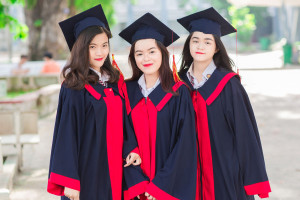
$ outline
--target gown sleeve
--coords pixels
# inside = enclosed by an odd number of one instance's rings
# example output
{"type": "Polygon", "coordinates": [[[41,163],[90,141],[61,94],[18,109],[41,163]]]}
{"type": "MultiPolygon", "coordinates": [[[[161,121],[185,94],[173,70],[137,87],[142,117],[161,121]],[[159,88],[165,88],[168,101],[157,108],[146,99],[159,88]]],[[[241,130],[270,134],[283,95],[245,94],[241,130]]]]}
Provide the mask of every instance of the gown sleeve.
{"type": "Polygon", "coordinates": [[[64,195],[64,187],[66,187],[80,191],[80,180],[78,170],[79,133],[83,131],[84,122],[85,116],[85,112],[84,97],[83,90],[79,91],[72,90],[62,85],[60,93],[56,119],[54,131],[50,162],[47,192],[57,195],[62,196],[64,195]]]}
{"type": "Polygon", "coordinates": [[[124,129],[123,127],[124,132],[124,136],[123,153],[123,157],[125,160],[129,153],[133,152],[139,154],[139,152],[137,142],[134,131],[133,130],[132,124],[130,122],[129,118],[127,114],[125,105],[125,101],[123,101],[123,107],[124,129]]]}
{"type": "Polygon", "coordinates": [[[270,195],[267,194],[272,191],[271,190],[266,171],[263,153],[259,134],[258,129],[252,107],[249,99],[247,94],[245,90],[241,84],[237,79],[233,78],[231,81],[232,97],[232,102],[230,107],[227,112],[228,112],[231,119],[231,123],[234,130],[236,140],[238,157],[239,159],[240,169],[242,174],[244,186],[245,191],[247,195],[257,195],[262,198],[266,198],[270,195]]]}
{"type": "Polygon", "coordinates": [[[176,136],[176,140],[164,165],[161,169],[158,169],[154,178],[147,186],[146,191],[151,195],[157,199],[170,200],[184,199],[185,200],[195,200],[196,186],[197,162],[196,131],[195,124],[195,118],[193,106],[189,91],[186,86],[181,86],[179,89],[179,96],[171,98],[177,98],[175,105],[176,107],[173,113],[173,123],[172,128],[176,136]]]}

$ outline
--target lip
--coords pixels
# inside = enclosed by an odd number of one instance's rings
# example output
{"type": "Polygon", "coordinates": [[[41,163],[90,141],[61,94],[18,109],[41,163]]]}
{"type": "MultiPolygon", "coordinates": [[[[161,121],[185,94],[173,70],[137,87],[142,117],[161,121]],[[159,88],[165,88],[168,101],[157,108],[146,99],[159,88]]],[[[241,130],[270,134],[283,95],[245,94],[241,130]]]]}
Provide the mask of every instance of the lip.
{"type": "Polygon", "coordinates": [[[142,66],[147,67],[149,67],[153,65],[154,64],[145,64],[142,66]]]}
{"type": "Polygon", "coordinates": [[[93,59],[97,61],[102,61],[103,59],[104,58],[99,58],[97,59],[93,59]]]}
{"type": "Polygon", "coordinates": [[[196,52],[196,54],[201,54],[202,55],[206,53],[201,52],[196,52]]]}

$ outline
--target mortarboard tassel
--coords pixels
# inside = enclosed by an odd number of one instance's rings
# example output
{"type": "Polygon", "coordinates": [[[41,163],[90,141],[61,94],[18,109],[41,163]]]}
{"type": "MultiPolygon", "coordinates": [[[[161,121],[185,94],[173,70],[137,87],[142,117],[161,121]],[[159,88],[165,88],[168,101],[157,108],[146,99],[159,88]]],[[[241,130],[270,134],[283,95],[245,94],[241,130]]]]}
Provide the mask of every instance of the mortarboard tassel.
{"type": "Polygon", "coordinates": [[[114,58],[114,54],[112,54],[112,63],[113,67],[117,68],[120,73],[120,77],[124,82],[124,76],[122,72],[118,66],[114,58]]]}
{"type": "MultiPolygon", "coordinates": [[[[181,81],[181,80],[178,74],[176,65],[175,60],[174,49],[174,45],[173,47],[173,59],[172,66],[173,76],[175,83],[181,81]]],[[[173,42],[173,30],[172,32],[172,44],[173,42]]]]}
{"type": "Polygon", "coordinates": [[[173,61],[172,68],[174,81],[177,82],[181,81],[181,80],[178,74],[176,65],[175,60],[175,56],[173,53],[173,61]]]}
{"type": "MultiPolygon", "coordinates": [[[[237,57],[237,28],[236,30],[236,59],[237,57]]],[[[239,69],[236,65],[236,72],[239,76],[239,69]]]]}
{"type": "Polygon", "coordinates": [[[122,72],[118,66],[114,58],[114,54],[112,54],[112,66],[116,68],[120,73],[120,78],[118,82],[118,86],[119,90],[121,96],[124,97],[123,91],[124,81],[124,76],[122,72]]]}

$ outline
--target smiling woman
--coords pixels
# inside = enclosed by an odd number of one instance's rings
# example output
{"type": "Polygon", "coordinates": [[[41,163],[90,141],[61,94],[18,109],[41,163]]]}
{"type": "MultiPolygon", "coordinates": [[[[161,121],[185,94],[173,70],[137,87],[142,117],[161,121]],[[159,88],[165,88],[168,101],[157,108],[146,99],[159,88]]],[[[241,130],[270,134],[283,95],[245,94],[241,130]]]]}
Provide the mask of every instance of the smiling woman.
{"type": "Polygon", "coordinates": [[[100,72],[101,66],[103,66],[104,62],[106,59],[109,53],[109,49],[108,38],[107,34],[103,32],[104,33],[98,34],[96,35],[90,43],[89,46],[89,62],[92,68],[100,72]]]}
{"type": "Polygon", "coordinates": [[[111,83],[116,83],[119,77],[119,71],[115,68],[113,68],[111,62],[109,58],[109,38],[111,38],[111,33],[104,27],[95,26],[91,26],[84,29],[77,39],[72,48],[70,61],[68,65],[63,69],[63,75],[65,79],[64,83],[68,86],[77,89],[82,89],[87,82],[97,83],[99,79],[98,75],[93,71],[90,70],[88,65],[97,71],[110,77],[107,81],[111,83]]]}
{"type": "Polygon", "coordinates": [[[111,35],[107,21],[102,9],[101,4],[84,12],[74,16],[60,23],[61,28],[71,51],[71,56],[69,61],[62,72],[65,79],[61,87],[54,131],[49,170],[48,188],[47,189],[50,193],[61,196],[62,200],[72,199],[73,200],[85,199],[94,200],[104,199],[111,200],[122,200],[122,184],[123,160],[126,160],[126,166],[132,165],[135,160],[134,166],[140,164],[139,156],[137,153],[137,143],[132,129],[128,121],[125,110],[124,102],[120,94],[118,84],[124,82],[118,82],[120,73],[117,69],[113,67],[109,58],[109,39],[111,35]]]}
{"type": "Polygon", "coordinates": [[[195,200],[196,178],[196,137],[194,119],[194,112],[188,89],[183,83],[174,77],[169,64],[169,53],[166,47],[179,38],[175,33],[151,14],[147,13],[118,34],[131,44],[131,48],[129,56],[129,60],[133,73],[132,77],[125,84],[124,91],[126,103],[127,113],[134,128],[142,160],[141,167],[131,167],[124,169],[124,175],[127,189],[124,193],[124,200],[132,199],[139,195],[140,199],[157,200],[174,200],[178,199],[191,200],[195,200]]]}
{"type": "Polygon", "coordinates": [[[232,33],[236,31],[213,7],[182,18],[177,21],[191,33],[186,40],[182,53],[183,57],[179,74],[186,84],[190,86],[194,109],[196,114],[198,154],[197,181],[196,199],[215,200],[230,200],[234,199],[245,200],[254,199],[254,195],[258,195],[262,198],[267,198],[271,190],[266,171],[262,149],[257,126],[250,102],[246,92],[240,82],[238,74],[234,73],[232,69],[232,63],[220,38],[222,36],[232,33]]]}

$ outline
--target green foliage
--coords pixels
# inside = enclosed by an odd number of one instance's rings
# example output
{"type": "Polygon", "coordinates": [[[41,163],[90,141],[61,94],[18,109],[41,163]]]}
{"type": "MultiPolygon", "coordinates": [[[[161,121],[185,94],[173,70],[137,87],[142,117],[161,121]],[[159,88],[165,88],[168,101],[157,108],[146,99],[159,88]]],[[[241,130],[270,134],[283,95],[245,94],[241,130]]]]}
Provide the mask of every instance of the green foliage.
{"type": "Polygon", "coordinates": [[[255,15],[250,13],[250,9],[247,7],[245,7],[237,9],[236,7],[232,6],[228,8],[229,14],[231,18],[231,22],[233,26],[234,27],[238,30],[237,31],[238,40],[242,42],[247,44],[250,43],[251,39],[251,38],[256,27],[255,24],[255,15]]]}
{"type": "MultiPolygon", "coordinates": [[[[77,11],[77,12],[81,12],[86,10],[99,4],[100,2],[101,4],[108,21],[109,25],[112,26],[115,24],[116,24],[116,20],[114,17],[114,8],[113,6],[114,0],[101,0],[101,2],[98,1],[100,0],[75,0],[74,3],[76,5],[74,5],[77,11]]],[[[71,2],[70,0],[68,1],[71,2]]],[[[70,6],[72,6],[71,4],[70,6]]]]}
{"type": "Polygon", "coordinates": [[[0,1],[0,29],[2,29],[6,27],[9,27],[10,32],[14,34],[14,39],[24,39],[27,37],[28,33],[28,28],[26,25],[19,23],[19,22],[16,18],[12,17],[9,13],[9,6],[16,4],[24,3],[24,1],[22,0],[8,0],[4,1],[0,1]]]}

